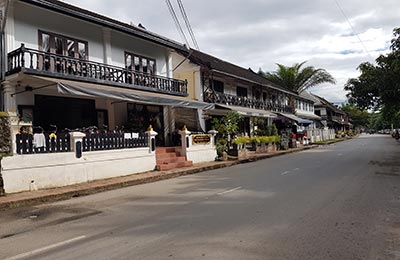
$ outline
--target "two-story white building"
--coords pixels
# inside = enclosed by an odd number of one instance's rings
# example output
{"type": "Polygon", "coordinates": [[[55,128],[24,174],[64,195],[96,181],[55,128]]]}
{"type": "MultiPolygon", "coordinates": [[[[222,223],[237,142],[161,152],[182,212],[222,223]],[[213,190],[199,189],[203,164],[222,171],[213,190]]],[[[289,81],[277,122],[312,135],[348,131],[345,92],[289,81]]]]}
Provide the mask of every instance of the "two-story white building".
{"type": "Polygon", "coordinates": [[[168,144],[173,122],[171,107],[205,108],[207,104],[188,101],[187,81],[172,78],[172,53],[176,50],[185,49],[183,45],[138,27],[128,25],[100,15],[57,1],[1,1],[6,4],[3,54],[7,54],[2,69],[5,75],[2,82],[3,106],[4,111],[16,111],[24,121],[30,121],[48,131],[51,125],[56,125],[59,129],[95,126],[102,129],[104,124],[113,129],[124,127],[136,132],[144,132],[151,123],[158,133],[157,144],[162,145],[168,144]]]}
{"type": "Polygon", "coordinates": [[[1,22],[1,90],[0,109],[12,115],[14,154],[21,154],[3,159],[3,177],[7,186],[6,191],[17,191],[29,189],[31,183],[36,183],[39,188],[67,185],[90,180],[118,176],[151,170],[155,168],[164,169],[192,165],[187,156],[175,156],[175,150],[159,150],[162,155],[155,157],[155,146],[169,146],[176,131],[174,110],[179,108],[194,111],[213,108],[213,104],[192,100],[187,85],[187,81],[173,78],[173,54],[177,51],[186,51],[186,46],[144,29],[128,24],[55,0],[0,0],[1,22]],[[78,142],[71,136],[68,132],[81,132],[85,133],[78,142]],[[73,154],[74,150],[82,150],[83,154],[73,154]]]}

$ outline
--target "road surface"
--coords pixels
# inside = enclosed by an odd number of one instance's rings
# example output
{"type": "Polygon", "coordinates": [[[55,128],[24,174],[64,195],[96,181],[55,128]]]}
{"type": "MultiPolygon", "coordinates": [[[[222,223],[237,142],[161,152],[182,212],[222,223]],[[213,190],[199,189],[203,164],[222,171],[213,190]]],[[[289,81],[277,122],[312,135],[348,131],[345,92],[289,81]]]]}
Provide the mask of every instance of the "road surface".
{"type": "Polygon", "coordinates": [[[302,152],[168,180],[121,189],[62,202],[0,212],[0,259],[97,259],[138,259],[142,260],[175,259],[320,259],[400,259],[400,143],[388,136],[380,135],[364,135],[355,139],[302,152]]]}

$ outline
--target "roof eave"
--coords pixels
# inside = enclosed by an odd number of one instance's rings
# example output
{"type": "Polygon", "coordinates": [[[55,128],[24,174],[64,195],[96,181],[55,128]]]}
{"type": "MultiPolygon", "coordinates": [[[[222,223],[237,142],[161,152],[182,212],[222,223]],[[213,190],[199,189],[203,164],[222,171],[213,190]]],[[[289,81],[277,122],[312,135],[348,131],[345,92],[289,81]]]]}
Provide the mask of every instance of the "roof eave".
{"type": "Polygon", "coordinates": [[[116,30],[122,32],[132,35],[145,40],[171,48],[181,50],[187,49],[182,45],[176,42],[174,42],[166,38],[148,31],[140,31],[139,29],[129,28],[129,24],[118,24],[117,21],[107,17],[99,15],[101,17],[95,17],[89,14],[82,13],[63,6],[58,5],[54,3],[42,0],[19,0],[22,2],[43,8],[60,13],[89,22],[116,30]],[[101,19],[102,16],[105,19],[101,19]]]}

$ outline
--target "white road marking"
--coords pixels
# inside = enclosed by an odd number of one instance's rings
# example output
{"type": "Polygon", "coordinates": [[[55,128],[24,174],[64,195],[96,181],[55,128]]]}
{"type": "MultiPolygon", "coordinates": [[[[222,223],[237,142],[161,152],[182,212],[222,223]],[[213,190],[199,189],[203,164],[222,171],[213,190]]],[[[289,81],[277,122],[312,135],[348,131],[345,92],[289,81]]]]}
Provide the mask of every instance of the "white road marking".
{"type": "Polygon", "coordinates": [[[297,168],[293,169],[293,171],[297,171],[301,169],[300,168],[297,168]]]}
{"type": "Polygon", "coordinates": [[[58,247],[69,244],[82,239],[86,238],[87,237],[83,235],[83,236],[76,237],[68,240],[57,243],[44,247],[40,248],[24,253],[11,257],[2,260],[15,260],[27,257],[32,256],[39,253],[58,247]]]}
{"type": "Polygon", "coordinates": [[[217,194],[217,195],[221,195],[231,192],[235,191],[242,188],[240,185],[239,187],[238,187],[228,190],[218,193],[217,194]]]}
{"type": "Polygon", "coordinates": [[[281,174],[281,175],[285,175],[289,173],[290,173],[290,171],[286,171],[282,173],[281,174]]]}

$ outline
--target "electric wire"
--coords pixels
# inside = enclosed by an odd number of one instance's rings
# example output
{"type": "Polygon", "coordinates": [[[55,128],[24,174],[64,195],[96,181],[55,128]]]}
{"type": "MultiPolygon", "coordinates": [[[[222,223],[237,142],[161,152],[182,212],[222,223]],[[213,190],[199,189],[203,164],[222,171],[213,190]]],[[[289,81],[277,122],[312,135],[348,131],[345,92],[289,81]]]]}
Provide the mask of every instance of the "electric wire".
{"type": "Polygon", "coordinates": [[[184,20],[188,31],[192,41],[194,45],[197,50],[200,50],[199,46],[196,39],[193,31],[189,20],[182,2],[181,0],[177,0],[178,5],[180,9],[180,11],[184,20]]]}
{"type": "Polygon", "coordinates": [[[183,41],[185,42],[188,47],[189,49],[190,47],[189,43],[181,26],[175,12],[171,3],[170,0],[166,0],[165,2],[166,2],[168,8],[171,15],[183,41]]]}
{"type": "Polygon", "coordinates": [[[334,0],[337,6],[341,12],[343,16],[344,16],[352,31],[354,35],[355,34],[358,39],[364,50],[367,54],[371,60],[372,61],[374,61],[370,53],[366,47],[364,43],[359,36],[360,35],[356,33],[353,26],[348,17],[339,3],[338,0],[334,0]]]}

